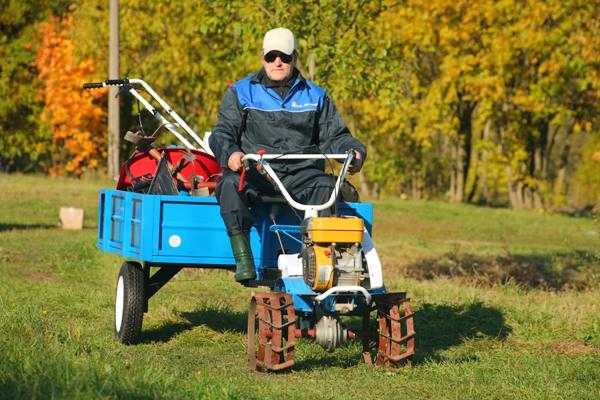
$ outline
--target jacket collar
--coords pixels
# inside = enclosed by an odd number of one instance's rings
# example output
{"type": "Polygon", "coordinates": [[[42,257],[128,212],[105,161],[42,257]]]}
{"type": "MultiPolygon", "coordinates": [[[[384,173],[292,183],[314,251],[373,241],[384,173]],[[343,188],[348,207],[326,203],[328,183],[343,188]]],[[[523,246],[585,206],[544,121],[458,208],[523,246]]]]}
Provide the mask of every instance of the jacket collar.
{"type": "MultiPolygon", "coordinates": [[[[260,70],[255,73],[251,76],[251,83],[258,84],[260,84],[265,73],[264,69],[262,67],[260,70]]],[[[295,72],[297,72],[297,76],[290,86],[290,87],[294,87],[295,86],[299,83],[305,83],[306,79],[305,79],[297,68],[295,68],[295,72]]]]}

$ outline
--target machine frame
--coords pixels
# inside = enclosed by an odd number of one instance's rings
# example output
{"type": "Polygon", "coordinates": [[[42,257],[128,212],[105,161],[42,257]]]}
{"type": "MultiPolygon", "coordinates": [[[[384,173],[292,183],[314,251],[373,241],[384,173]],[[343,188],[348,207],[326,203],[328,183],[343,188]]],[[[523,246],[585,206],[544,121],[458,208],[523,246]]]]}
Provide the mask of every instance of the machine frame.
{"type": "MultiPolygon", "coordinates": [[[[415,334],[412,309],[405,292],[389,293],[384,286],[381,263],[371,237],[373,221],[373,205],[369,203],[347,203],[339,201],[340,189],[355,153],[341,154],[249,154],[244,157],[244,172],[252,161],[271,179],[282,195],[282,199],[266,200],[261,207],[256,208],[256,222],[250,234],[257,275],[256,285],[268,287],[269,292],[252,294],[248,315],[247,349],[250,368],[271,371],[287,369],[294,364],[294,349],[297,337],[312,338],[329,350],[360,336],[365,363],[381,365],[411,361],[415,350],[415,334]],[[337,205],[339,215],[360,218],[364,221],[364,237],[360,244],[368,274],[368,286],[348,285],[334,286],[322,292],[315,292],[305,281],[302,272],[301,254],[303,250],[302,220],[317,217],[319,211],[337,205]],[[330,199],[322,205],[306,205],[296,202],[289,194],[269,163],[301,158],[344,160],[330,199]],[[362,316],[362,329],[358,333],[344,327],[339,320],[343,316],[362,316]],[[377,311],[377,325],[373,328],[371,314],[377,311]],[[304,218],[299,218],[294,209],[304,211],[304,218]]],[[[147,194],[113,189],[102,189],[99,193],[97,246],[101,251],[117,254],[124,258],[117,280],[115,302],[115,334],[122,343],[131,344],[139,341],[144,315],[149,309],[149,299],[183,268],[215,268],[234,269],[235,263],[216,199],[212,196],[195,195],[182,191],[174,195],[147,194]]],[[[120,79],[84,84],[85,90],[113,85],[135,97],[152,115],[188,149],[211,154],[206,135],[203,141],[184,120],[142,79],[120,79]],[[168,121],[139,91],[144,90],[175,122],[168,121]],[[186,138],[185,133],[198,145],[198,149],[186,138]]]]}

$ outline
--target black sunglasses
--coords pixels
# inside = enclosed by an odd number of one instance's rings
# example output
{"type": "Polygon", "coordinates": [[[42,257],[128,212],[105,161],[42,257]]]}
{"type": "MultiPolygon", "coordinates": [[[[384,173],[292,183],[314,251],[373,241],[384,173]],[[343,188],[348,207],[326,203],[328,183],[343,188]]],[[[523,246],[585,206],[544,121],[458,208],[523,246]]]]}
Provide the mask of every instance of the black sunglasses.
{"type": "Polygon", "coordinates": [[[275,61],[278,56],[282,62],[286,64],[287,64],[291,63],[294,58],[293,54],[289,55],[279,51],[271,51],[264,55],[264,60],[269,63],[271,63],[275,61]]]}

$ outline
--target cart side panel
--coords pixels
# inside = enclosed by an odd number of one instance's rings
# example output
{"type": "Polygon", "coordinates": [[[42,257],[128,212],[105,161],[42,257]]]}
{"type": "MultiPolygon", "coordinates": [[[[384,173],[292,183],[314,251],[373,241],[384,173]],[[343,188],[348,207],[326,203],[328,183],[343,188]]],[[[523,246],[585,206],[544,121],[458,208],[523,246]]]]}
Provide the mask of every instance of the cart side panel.
{"type": "Polygon", "coordinates": [[[98,228],[97,237],[97,245],[100,249],[103,247],[105,239],[105,231],[104,214],[106,210],[105,204],[106,196],[104,190],[100,190],[98,198],[98,217],[97,224],[98,228]]]}
{"type": "MultiPolygon", "coordinates": [[[[181,265],[214,265],[231,266],[235,264],[225,227],[221,218],[218,205],[214,197],[170,196],[150,195],[103,188],[99,194],[99,219],[97,239],[97,247],[104,251],[114,253],[132,259],[154,263],[181,265]]],[[[253,227],[250,237],[256,265],[260,267],[263,263],[262,253],[263,236],[253,227]]]]}
{"type": "Polygon", "coordinates": [[[146,210],[150,202],[144,202],[143,195],[129,192],[120,192],[125,194],[124,224],[123,229],[123,246],[121,254],[126,257],[134,259],[143,259],[143,243],[145,242],[143,236],[143,228],[144,214],[146,214],[147,218],[151,220],[151,216],[146,210]]]}
{"type": "Polygon", "coordinates": [[[98,237],[97,246],[103,251],[121,254],[123,250],[123,235],[125,212],[125,192],[116,193],[111,190],[101,190],[99,194],[99,209],[98,232],[98,237]]]}
{"type": "Polygon", "coordinates": [[[153,256],[187,258],[203,257],[210,264],[234,264],[227,234],[219,212],[219,206],[211,201],[203,201],[189,202],[186,196],[181,199],[171,196],[161,196],[160,202],[156,217],[159,229],[159,233],[154,248],[153,256]]]}
{"type": "MultiPolygon", "coordinates": [[[[192,197],[183,195],[181,196],[152,196],[156,202],[154,210],[157,231],[153,241],[153,249],[152,258],[160,262],[168,262],[207,265],[217,265],[234,266],[235,262],[226,229],[220,214],[220,207],[214,197],[192,197]]],[[[250,240],[256,266],[262,266],[264,262],[261,249],[264,245],[264,240],[273,240],[261,234],[254,226],[250,233],[250,240]]]]}

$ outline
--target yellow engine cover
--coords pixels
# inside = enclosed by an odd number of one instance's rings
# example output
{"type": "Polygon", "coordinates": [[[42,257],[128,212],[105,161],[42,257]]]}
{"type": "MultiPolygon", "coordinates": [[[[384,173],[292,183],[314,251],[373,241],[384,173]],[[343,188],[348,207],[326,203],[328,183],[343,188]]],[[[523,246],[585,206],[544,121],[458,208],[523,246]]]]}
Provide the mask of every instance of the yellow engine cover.
{"type": "Polygon", "coordinates": [[[313,290],[318,291],[324,291],[332,287],[334,267],[332,263],[331,250],[328,246],[322,246],[314,245],[313,247],[315,255],[315,266],[316,270],[313,290]]]}
{"type": "Polygon", "coordinates": [[[363,238],[364,228],[364,223],[362,219],[357,217],[313,217],[308,223],[306,231],[310,240],[315,243],[361,243],[363,238]]]}

